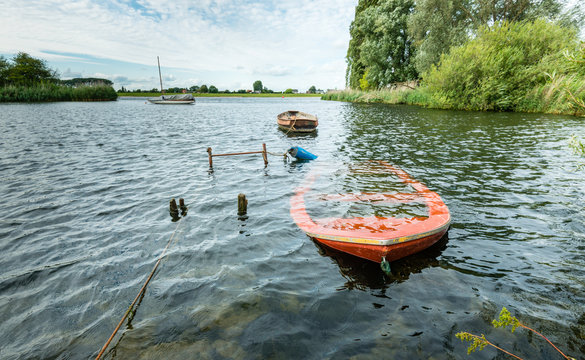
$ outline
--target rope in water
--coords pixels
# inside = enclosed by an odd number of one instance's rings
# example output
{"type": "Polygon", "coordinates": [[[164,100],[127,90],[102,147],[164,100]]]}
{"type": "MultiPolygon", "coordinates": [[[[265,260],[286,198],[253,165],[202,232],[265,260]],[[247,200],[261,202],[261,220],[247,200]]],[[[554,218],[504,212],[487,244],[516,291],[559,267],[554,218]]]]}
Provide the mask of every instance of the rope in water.
{"type": "Polygon", "coordinates": [[[287,155],[288,152],[280,153],[275,153],[266,151],[268,152],[266,153],[274,156],[283,156],[287,155]]]}
{"type": "Polygon", "coordinates": [[[148,284],[153,277],[157,269],[165,255],[181,223],[180,218],[175,229],[170,238],[167,244],[151,272],[146,281],[140,290],[138,294],[124,315],[111,335],[100,351],[96,358],[96,360],[100,359],[111,342],[128,316],[133,310],[135,305],[138,300],[144,293],[148,284]]]}

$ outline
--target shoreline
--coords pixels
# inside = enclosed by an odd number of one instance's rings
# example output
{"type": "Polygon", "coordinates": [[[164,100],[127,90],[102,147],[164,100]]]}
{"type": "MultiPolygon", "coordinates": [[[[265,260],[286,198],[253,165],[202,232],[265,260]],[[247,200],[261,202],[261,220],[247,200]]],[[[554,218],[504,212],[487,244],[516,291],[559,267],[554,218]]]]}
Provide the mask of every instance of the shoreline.
{"type": "MultiPolygon", "coordinates": [[[[320,97],[324,94],[293,94],[271,93],[258,94],[254,93],[250,94],[234,93],[189,93],[196,97],[261,97],[320,97]]],[[[140,98],[157,97],[162,95],[159,93],[118,93],[118,99],[140,98]]],[[[165,95],[179,95],[182,93],[165,93],[165,95]]]]}
{"type": "Polygon", "coordinates": [[[418,87],[414,89],[395,89],[364,91],[356,90],[340,90],[322,95],[321,100],[338,101],[353,103],[370,104],[403,105],[418,106],[429,109],[442,110],[468,111],[491,112],[535,113],[581,117],[585,117],[585,113],[583,109],[575,108],[570,110],[560,110],[552,108],[542,107],[524,111],[501,111],[468,107],[448,106],[444,104],[440,104],[433,100],[432,96],[422,88],[418,87]]]}

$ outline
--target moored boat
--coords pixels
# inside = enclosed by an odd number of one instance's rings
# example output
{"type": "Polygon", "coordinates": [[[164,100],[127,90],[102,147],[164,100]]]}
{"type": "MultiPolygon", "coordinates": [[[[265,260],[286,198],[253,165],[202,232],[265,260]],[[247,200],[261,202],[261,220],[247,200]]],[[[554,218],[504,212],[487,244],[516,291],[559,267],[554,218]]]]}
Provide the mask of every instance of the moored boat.
{"type": "Polygon", "coordinates": [[[283,130],[289,132],[311,132],[315,131],[318,125],[318,120],[317,116],[303,112],[294,110],[289,110],[278,115],[277,120],[278,126],[283,130]]]}
{"type": "Polygon", "coordinates": [[[187,94],[184,89],[182,94],[168,95],[164,95],[164,91],[162,81],[162,77],[160,67],[160,61],[157,55],[157,61],[158,65],[159,75],[161,91],[161,96],[154,98],[149,98],[148,101],[153,104],[173,105],[190,104],[194,104],[195,100],[192,94],[187,94]]]}
{"type": "MultiPolygon", "coordinates": [[[[310,175],[306,185],[297,189],[295,194],[291,199],[291,215],[298,226],[309,236],[325,246],[365,259],[380,263],[384,261],[390,262],[421,251],[431,246],[443,237],[449,228],[450,220],[449,210],[438,194],[430,190],[423,184],[411,178],[406,172],[383,161],[378,161],[376,168],[393,175],[408,188],[409,192],[395,193],[356,193],[310,196],[311,188],[316,176],[310,175]],[[413,216],[400,216],[373,214],[369,216],[312,218],[307,210],[308,200],[320,202],[352,202],[375,206],[391,204],[405,204],[416,203],[424,206],[424,214],[413,216]]],[[[327,204],[321,207],[327,208],[327,204]]]]}
{"type": "Polygon", "coordinates": [[[195,100],[192,94],[179,94],[175,95],[162,95],[158,97],[154,98],[149,98],[148,101],[154,104],[194,104],[195,100]]]}

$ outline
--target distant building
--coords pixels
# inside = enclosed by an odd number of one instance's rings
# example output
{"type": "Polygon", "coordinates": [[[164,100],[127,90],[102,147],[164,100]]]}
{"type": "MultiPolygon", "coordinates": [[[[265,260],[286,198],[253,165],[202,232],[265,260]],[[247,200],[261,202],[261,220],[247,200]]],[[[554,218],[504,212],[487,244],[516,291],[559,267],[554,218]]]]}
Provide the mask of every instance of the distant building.
{"type": "Polygon", "coordinates": [[[292,89],[292,93],[294,94],[298,94],[299,90],[298,92],[298,89],[292,89]]]}

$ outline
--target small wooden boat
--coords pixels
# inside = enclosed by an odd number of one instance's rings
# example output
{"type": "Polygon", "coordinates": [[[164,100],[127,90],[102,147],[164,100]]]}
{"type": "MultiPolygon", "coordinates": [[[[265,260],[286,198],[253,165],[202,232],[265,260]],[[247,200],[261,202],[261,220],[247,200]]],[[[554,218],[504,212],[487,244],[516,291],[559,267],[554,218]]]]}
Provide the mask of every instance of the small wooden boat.
{"type": "Polygon", "coordinates": [[[375,262],[393,261],[424,250],[440,240],[447,231],[450,223],[450,212],[438,194],[430,190],[423,184],[414,180],[405,172],[385,162],[376,162],[386,171],[398,177],[399,181],[405,184],[409,189],[409,193],[368,193],[324,195],[313,196],[310,200],[323,201],[352,202],[364,202],[369,204],[398,203],[409,203],[416,202],[426,205],[426,216],[403,217],[383,216],[378,216],[343,218],[330,218],[312,219],[307,210],[306,202],[310,188],[315,180],[315,176],[310,176],[307,185],[296,190],[296,194],[291,199],[291,215],[296,223],[306,234],[325,246],[375,262]]]}
{"type": "Polygon", "coordinates": [[[289,132],[311,132],[315,131],[318,124],[318,120],[317,116],[299,111],[289,110],[278,115],[277,120],[278,126],[283,130],[289,132]]]}

